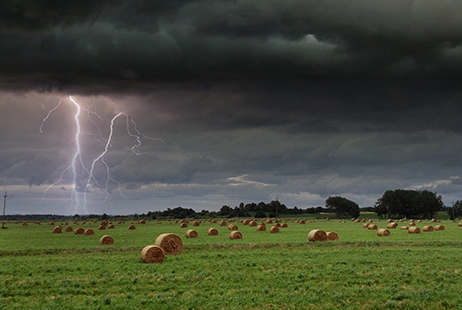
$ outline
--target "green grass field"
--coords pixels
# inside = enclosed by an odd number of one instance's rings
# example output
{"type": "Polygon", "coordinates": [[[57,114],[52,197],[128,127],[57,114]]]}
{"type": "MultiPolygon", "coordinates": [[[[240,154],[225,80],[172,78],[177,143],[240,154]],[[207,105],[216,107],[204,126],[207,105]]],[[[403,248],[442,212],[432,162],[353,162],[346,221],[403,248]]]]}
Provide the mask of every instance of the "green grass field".
{"type": "MultiPolygon", "coordinates": [[[[279,234],[272,234],[268,231],[257,233],[256,228],[237,223],[244,239],[230,240],[228,227],[204,222],[198,227],[188,226],[198,232],[198,238],[189,239],[184,236],[187,230],[174,223],[150,221],[143,225],[136,225],[136,230],[128,230],[128,223],[117,225],[115,229],[98,231],[98,222],[73,227],[93,228],[95,236],[76,235],[71,232],[52,234],[53,226],[32,224],[27,227],[12,223],[7,224],[8,229],[0,230],[0,309],[458,309],[462,309],[460,290],[462,267],[462,227],[451,221],[441,221],[446,230],[413,234],[399,228],[407,223],[390,230],[391,236],[378,238],[376,231],[363,228],[361,223],[318,220],[314,223],[299,224],[288,222],[289,228],[281,228],[279,234]],[[146,264],[140,259],[141,248],[154,243],[161,233],[176,233],[182,238],[184,245],[182,255],[167,255],[161,264],[146,264]],[[307,235],[313,229],[336,232],[341,240],[318,243],[308,242],[307,235]],[[99,239],[106,234],[112,236],[116,244],[109,246],[99,246],[99,239]],[[218,228],[219,236],[208,236],[207,231],[211,227],[218,228]]],[[[379,228],[385,228],[387,222],[375,222],[379,228]]],[[[436,224],[423,221],[418,227],[436,224]]]]}

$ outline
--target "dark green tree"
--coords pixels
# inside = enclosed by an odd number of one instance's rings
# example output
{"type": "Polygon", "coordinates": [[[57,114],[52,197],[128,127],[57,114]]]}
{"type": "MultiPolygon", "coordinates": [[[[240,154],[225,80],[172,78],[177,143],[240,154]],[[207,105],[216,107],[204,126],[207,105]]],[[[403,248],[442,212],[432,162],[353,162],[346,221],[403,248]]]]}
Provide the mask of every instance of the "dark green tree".
{"type": "Polygon", "coordinates": [[[330,197],[326,199],[326,208],[330,210],[335,213],[338,217],[342,218],[347,217],[359,217],[360,211],[359,205],[356,203],[343,197],[337,196],[330,196],[330,197]]]}
{"type": "Polygon", "coordinates": [[[448,215],[449,215],[451,220],[456,220],[454,219],[462,217],[462,201],[458,200],[454,203],[453,203],[452,207],[448,207],[447,210],[448,215]]]}

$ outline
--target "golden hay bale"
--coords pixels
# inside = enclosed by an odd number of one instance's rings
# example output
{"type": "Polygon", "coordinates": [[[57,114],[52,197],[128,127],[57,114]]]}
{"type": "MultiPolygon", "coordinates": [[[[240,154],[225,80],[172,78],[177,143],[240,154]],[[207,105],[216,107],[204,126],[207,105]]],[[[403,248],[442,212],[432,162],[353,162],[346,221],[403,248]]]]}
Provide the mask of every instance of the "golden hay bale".
{"type": "Polygon", "coordinates": [[[194,221],[193,224],[194,227],[196,227],[200,226],[200,221],[194,221]]]}
{"type": "Polygon", "coordinates": [[[281,228],[288,228],[288,224],[287,223],[283,223],[281,226],[281,228]]]}
{"type": "Polygon", "coordinates": [[[362,227],[364,228],[368,228],[369,224],[367,223],[365,223],[365,225],[364,223],[362,227]]]}
{"type": "Polygon", "coordinates": [[[307,222],[305,221],[307,220],[303,219],[299,221],[299,224],[304,224],[307,222]]]}
{"type": "Polygon", "coordinates": [[[165,253],[163,249],[159,246],[155,245],[148,245],[143,248],[141,252],[141,258],[143,262],[148,263],[161,263],[163,262],[165,257],[165,253]]]}
{"type": "Polygon", "coordinates": [[[370,219],[369,218],[368,223],[372,223],[373,221],[374,220],[370,219]]]}
{"type": "Polygon", "coordinates": [[[393,219],[388,219],[387,222],[390,223],[394,222],[393,219]]]}
{"type": "Polygon", "coordinates": [[[273,226],[279,227],[282,225],[278,222],[276,222],[273,226]]]}
{"type": "Polygon", "coordinates": [[[436,225],[435,228],[435,230],[440,231],[444,231],[445,229],[446,228],[442,225],[436,225]]]}
{"type": "Polygon", "coordinates": [[[414,221],[409,221],[409,226],[415,226],[416,225],[414,221]]]}
{"type": "Polygon", "coordinates": [[[327,234],[322,230],[316,229],[318,230],[311,230],[308,235],[308,240],[314,242],[316,241],[323,242],[327,240],[327,234]]]}
{"type": "Polygon", "coordinates": [[[238,230],[238,226],[233,224],[231,224],[228,226],[228,230],[232,230],[237,231],[238,230]]]}
{"type": "Polygon", "coordinates": [[[277,226],[273,226],[270,228],[270,232],[273,233],[279,233],[280,231],[279,227],[277,226]]]}
{"type": "Polygon", "coordinates": [[[112,224],[110,224],[106,227],[109,229],[115,229],[115,226],[112,224]]]}
{"type": "Polygon", "coordinates": [[[208,229],[208,235],[213,236],[219,235],[218,234],[218,230],[215,228],[212,228],[208,229]]]}
{"type": "Polygon", "coordinates": [[[257,227],[257,231],[266,231],[267,230],[265,225],[260,225],[257,227]]]}
{"type": "Polygon", "coordinates": [[[101,225],[106,225],[109,223],[107,221],[103,220],[101,223],[101,225]]]}
{"type": "Polygon", "coordinates": [[[397,228],[398,224],[395,222],[389,222],[391,223],[387,224],[387,228],[389,229],[393,229],[397,228]]]}
{"type": "Polygon", "coordinates": [[[377,236],[388,236],[390,235],[390,231],[387,229],[378,229],[377,232],[377,236]]]}
{"type": "Polygon", "coordinates": [[[189,223],[189,221],[185,219],[183,219],[179,222],[182,223],[189,223]]]}
{"type": "Polygon", "coordinates": [[[143,218],[141,221],[140,219],[138,223],[141,224],[146,224],[146,222],[143,218]]]}
{"type": "Polygon", "coordinates": [[[100,245],[112,245],[114,244],[114,240],[111,236],[107,235],[105,235],[101,237],[100,241],[100,245]]]}
{"type": "Polygon", "coordinates": [[[250,221],[248,225],[251,227],[256,227],[258,225],[256,221],[250,221]]]}
{"type": "Polygon", "coordinates": [[[180,224],[180,228],[187,228],[188,226],[189,225],[185,222],[184,222],[180,224]]]}
{"type": "Polygon", "coordinates": [[[421,221],[419,218],[418,223],[422,223],[422,219],[421,221]]]}
{"type": "Polygon", "coordinates": [[[339,237],[337,233],[335,232],[328,232],[326,233],[327,237],[327,240],[332,241],[339,240],[339,237]]]}
{"type": "Polygon", "coordinates": [[[80,228],[75,229],[74,233],[77,235],[81,235],[81,234],[83,235],[85,231],[83,228],[79,227],[80,228]]]}
{"type": "Polygon", "coordinates": [[[438,222],[437,219],[434,218],[430,221],[434,223],[437,222],[438,222]]]}
{"type": "Polygon", "coordinates": [[[62,227],[58,226],[56,226],[55,228],[54,226],[53,233],[62,233],[62,227]]]}
{"type": "Polygon", "coordinates": [[[220,226],[227,226],[227,222],[223,220],[220,221],[220,226]]]}
{"type": "Polygon", "coordinates": [[[135,230],[136,229],[135,225],[129,225],[128,230],[135,230]]]}
{"type": "Polygon", "coordinates": [[[378,226],[377,228],[377,225],[373,224],[370,224],[367,226],[368,230],[377,230],[378,226]]]}
{"type": "Polygon", "coordinates": [[[73,227],[72,226],[68,226],[65,228],[65,232],[72,232],[73,231],[73,227]]]}
{"type": "Polygon", "coordinates": [[[229,238],[233,240],[242,239],[242,234],[238,231],[232,231],[229,236],[229,238]]]}
{"type": "Polygon", "coordinates": [[[21,225],[23,226],[30,226],[26,223],[28,222],[26,222],[21,225]]]}
{"type": "Polygon", "coordinates": [[[266,222],[267,224],[271,224],[274,222],[270,219],[267,219],[266,222]]]}
{"type": "Polygon", "coordinates": [[[182,240],[178,235],[170,233],[165,233],[158,236],[155,242],[155,245],[157,245],[161,247],[164,251],[166,256],[167,255],[171,255],[180,254],[183,248],[183,244],[182,240]]]}
{"type": "Polygon", "coordinates": [[[428,226],[425,226],[421,229],[425,232],[432,232],[434,231],[434,227],[431,225],[426,225],[428,226]]]}
{"type": "Polygon", "coordinates": [[[459,222],[458,225],[460,227],[462,227],[462,222],[459,222]]]}
{"type": "Polygon", "coordinates": [[[88,235],[86,236],[90,235],[94,235],[95,234],[94,230],[89,228],[90,229],[87,229],[85,230],[84,235],[88,235]]]}
{"type": "Polygon", "coordinates": [[[197,238],[198,236],[198,235],[197,231],[190,229],[191,230],[187,230],[185,235],[186,235],[187,238],[197,238]]]}
{"type": "Polygon", "coordinates": [[[411,226],[413,227],[409,227],[408,231],[409,233],[420,234],[421,231],[419,230],[421,229],[415,226],[411,226]]]}
{"type": "MultiPolygon", "coordinates": [[[[158,220],[156,220],[156,224],[162,224],[162,221],[158,220]]],[[[170,221],[169,222],[170,224],[170,221]]]]}
{"type": "Polygon", "coordinates": [[[355,221],[356,223],[360,223],[361,221],[358,217],[355,221]]]}
{"type": "Polygon", "coordinates": [[[98,230],[106,230],[106,225],[100,225],[98,228],[98,230]]]}
{"type": "Polygon", "coordinates": [[[408,227],[407,226],[403,226],[399,229],[404,230],[408,230],[408,227]]]}

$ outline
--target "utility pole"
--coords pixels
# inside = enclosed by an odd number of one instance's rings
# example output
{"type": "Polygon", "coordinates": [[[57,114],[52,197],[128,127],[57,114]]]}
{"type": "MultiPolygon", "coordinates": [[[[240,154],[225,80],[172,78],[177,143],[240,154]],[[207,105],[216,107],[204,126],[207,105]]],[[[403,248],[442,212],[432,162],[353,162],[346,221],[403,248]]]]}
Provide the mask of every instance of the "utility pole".
{"type": "Polygon", "coordinates": [[[3,217],[2,224],[2,229],[6,229],[5,225],[4,227],[5,223],[5,214],[6,206],[7,192],[5,192],[4,199],[3,217]]]}

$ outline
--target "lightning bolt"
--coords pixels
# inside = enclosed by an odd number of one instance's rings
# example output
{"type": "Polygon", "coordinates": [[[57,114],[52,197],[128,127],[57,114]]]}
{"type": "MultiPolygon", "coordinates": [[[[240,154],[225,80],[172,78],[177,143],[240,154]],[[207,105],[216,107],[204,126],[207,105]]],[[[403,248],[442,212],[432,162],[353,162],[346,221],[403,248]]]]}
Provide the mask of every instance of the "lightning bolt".
{"type": "MultiPolygon", "coordinates": [[[[126,128],[128,136],[134,139],[135,143],[130,149],[135,155],[139,156],[145,154],[139,151],[142,145],[141,137],[151,140],[163,141],[163,140],[146,136],[137,129],[137,125],[135,121],[123,112],[117,114],[110,120],[108,139],[103,138],[99,127],[95,121],[91,116],[93,115],[102,121],[104,118],[90,110],[94,103],[88,108],[82,107],[71,95],[69,98],[70,102],[75,106],[76,110],[74,117],[76,129],[74,138],[75,150],[70,165],[62,171],[58,180],[47,187],[41,200],[43,200],[51,188],[63,182],[65,175],[68,171],[72,171],[72,175],[73,189],[70,200],[72,200],[75,205],[74,213],[78,213],[82,211],[86,214],[88,213],[87,206],[88,203],[87,194],[93,184],[103,192],[104,198],[100,206],[110,201],[108,188],[111,182],[117,183],[118,190],[122,197],[125,197],[121,190],[121,184],[111,176],[110,168],[104,157],[108,152],[113,138],[115,121],[122,116],[126,118],[126,128]],[[82,132],[81,121],[82,110],[87,113],[87,117],[97,129],[99,136],[99,140],[104,140],[104,149],[91,163],[87,169],[82,157],[81,136],[82,132]],[[102,164],[106,175],[104,185],[95,177],[95,170],[98,163],[102,164]],[[81,193],[83,197],[83,205],[81,206],[79,197],[81,193]],[[85,175],[84,181],[80,178],[82,174],[85,175]],[[130,128],[133,127],[133,132],[130,128]]],[[[47,113],[40,126],[39,130],[41,135],[43,132],[43,127],[53,112],[57,110],[62,104],[62,99],[58,104],[47,113]]]]}

